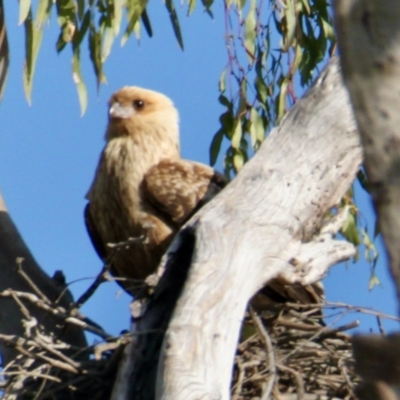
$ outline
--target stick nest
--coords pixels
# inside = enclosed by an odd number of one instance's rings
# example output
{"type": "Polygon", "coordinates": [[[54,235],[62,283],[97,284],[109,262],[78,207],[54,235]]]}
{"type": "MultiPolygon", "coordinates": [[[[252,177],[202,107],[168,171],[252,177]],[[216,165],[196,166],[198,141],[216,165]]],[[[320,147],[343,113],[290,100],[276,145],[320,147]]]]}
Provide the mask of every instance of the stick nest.
{"type": "MultiPolygon", "coordinates": [[[[251,400],[259,399],[294,400],[355,399],[354,387],[360,380],[354,371],[351,347],[351,336],[343,332],[358,325],[355,323],[334,329],[325,326],[322,316],[322,310],[326,305],[317,304],[303,305],[285,303],[257,314],[250,306],[244,321],[241,340],[238,346],[232,381],[232,400],[251,400]]],[[[54,337],[46,336],[39,326],[26,310],[23,323],[26,329],[24,336],[0,335],[0,339],[16,349],[19,353],[18,357],[5,367],[2,372],[3,378],[2,387],[4,391],[3,398],[8,400],[23,399],[45,400],[52,399],[62,400],[67,399],[109,399],[124,346],[130,340],[128,334],[112,338],[95,325],[82,321],[75,315],[72,319],[70,314],[62,314],[56,307],[52,308],[47,304],[48,312],[60,316],[60,324],[67,324],[76,321],[85,329],[102,336],[103,342],[83,349],[73,348],[54,337]]],[[[29,295],[31,301],[35,301],[34,295],[9,291],[8,295],[19,300],[29,295]]],[[[348,305],[337,305],[338,309],[349,309],[348,305]]]]}
{"type": "Polygon", "coordinates": [[[342,332],[357,326],[357,322],[335,329],[327,328],[322,319],[322,305],[314,305],[284,304],[257,315],[250,307],[244,322],[241,341],[238,347],[235,363],[232,390],[232,399],[237,400],[269,399],[284,400],[292,400],[355,399],[354,387],[360,380],[354,371],[354,361],[351,348],[351,336],[342,332]]]}

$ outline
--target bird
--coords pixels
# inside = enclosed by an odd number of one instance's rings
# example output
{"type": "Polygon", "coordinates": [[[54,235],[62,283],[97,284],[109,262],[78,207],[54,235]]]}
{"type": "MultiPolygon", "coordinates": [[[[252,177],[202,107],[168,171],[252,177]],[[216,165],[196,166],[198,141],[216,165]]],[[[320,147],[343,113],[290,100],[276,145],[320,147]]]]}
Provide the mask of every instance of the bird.
{"type": "MultiPolygon", "coordinates": [[[[135,297],[142,291],[144,280],[155,271],[173,238],[186,221],[225,187],[227,182],[223,175],[206,165],[182,159],[180,155],[178,112],[169,98],[160,93],[143,88],[126,86],[112,95],[108,104],[109,119],[105,136],[106,143],[100,157],[93,181],[86,196],[88,202],[85,208],[85,222],[89,236],[96,251],[104,263],[110,263],[111,273],[117,278],[117,282],[130,294],[135,297]],[[117,251],[111,246],[120,243],[127,244],[119,247],[117,251]]],[[[289,301],[306,304],[320,302],[323,297],[323,289],[318,286],[287,286],[278,281],[272,281],[253,298],[252,305],[258,309],[265,309],[275,304],[289,301]]]]}
{"type": "Polygon", "coordinates": [[[226,178],[211,167],[197,162],[182,159],[180,153],[178,112],[169,97],[155,91],[134,86],[126,86],[111,95],[108,105],[108,123],[105,135],[105,146],[101,153],[99,162],[91,185],[86,197],[88,201],[84,213],[86,227],[95,250],[103,261],[110,264],[110,272],[117,278],[124,278],[116,281],[135,298],[143,288],[143,281],[156,270],[161,259],[180,227],[206,203],[222,190],[227,183],[226,178]],[[116,250],[112,246],[119,243],[127,243],[116,250]]]}

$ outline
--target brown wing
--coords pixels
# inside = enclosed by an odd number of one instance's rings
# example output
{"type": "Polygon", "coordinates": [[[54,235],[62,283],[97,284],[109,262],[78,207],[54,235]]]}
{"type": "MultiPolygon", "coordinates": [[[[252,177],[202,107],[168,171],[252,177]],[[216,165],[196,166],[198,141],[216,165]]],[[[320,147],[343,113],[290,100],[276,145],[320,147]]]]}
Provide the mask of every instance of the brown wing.
{"type": "Polygon", "coordinates": [[[149,201],[161,214],[173,222],[174,224],[181,225],[186,221],[201,207],[219,193],[226,184],[225,178],[210,167],[205,165],[184,160],[165,160],[150,169],[144,178],[142,186],[142,193],[145,199],[149,201]]]}
{"type": "Polygon", "coordinates": [[[105,261],[107,257],[107,253],[103,242],[98,232],[90,212],[90,203],[88,203],[85,208],[84,213],[84,219],[87,231],[93,246],[96,252],[101,260],[105,261]]]}

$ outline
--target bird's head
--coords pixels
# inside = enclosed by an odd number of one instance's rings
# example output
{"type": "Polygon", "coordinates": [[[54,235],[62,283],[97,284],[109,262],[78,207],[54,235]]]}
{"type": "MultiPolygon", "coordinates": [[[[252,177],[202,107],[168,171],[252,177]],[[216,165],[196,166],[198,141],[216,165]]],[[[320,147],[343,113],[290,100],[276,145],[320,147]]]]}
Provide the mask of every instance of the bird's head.
{"type": "Polygon", "coordinates": [[[109,101],[109,122],[106,133],[106,140],[109,141],[115,138],[126,136],[131,138],[136,141],[140,141],[144,140],[148,142],[156,141],[157,142],[168,141],[170,144],[175,143],[177,148],[179,148],[179,122],[178,113],[174,106],[172,101],[166,96],[157,92],[137,87],[130,87],[126,86],[121,89],[112,95],[109,101]]]}

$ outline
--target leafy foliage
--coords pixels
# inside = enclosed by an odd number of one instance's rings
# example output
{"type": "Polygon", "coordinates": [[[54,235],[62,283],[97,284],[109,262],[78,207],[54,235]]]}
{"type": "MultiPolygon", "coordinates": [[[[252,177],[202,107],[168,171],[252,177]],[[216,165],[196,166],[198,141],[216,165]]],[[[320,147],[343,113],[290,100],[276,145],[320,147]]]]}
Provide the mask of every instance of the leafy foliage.
{"type": "Polygon", "coordinates": [[[8,41],[5,23],[4,19],[4,15],[3,0],[0,0],[0,101],[3,95],[9,67],[9,52],[8,41]]]}
{"type": "Polygon", "coordinates": [[[224,137],[230,141],[224,161],[226,175],[230,177],[235,174],[260,145],[268,131],[279,122],[289,107],[295,102],[297,98],[312,81],[315,72],[324,60],[333,54],[335,49],[335,40],[329,3],[325,0],[292,0],[280,1],[270,0],[267,7],[261,0],[225,0],[226,30],[226,46],[228,54],[228,63],[221,76],[219,101],[227,109],[220,119],[221,127],[215,135],[210,150],[210,162],[214,165],[220,152],[221,144],[224,137]]]}
{"type": "MultiPolygon", "coordinates": [[[[53,8],[55,8],[60,31],[56,46],[57,51],[61,52],[69,45],[72,49],[72,75],[76,85],[82,113],[87,109],[87,91],[81,71],[81,44],[87,39],[89,49],[90,59],[93,66],[98,85],[107,80],[102,67],[110,54],[114,42],[120,33],[123,17],[124,15],[127,22],[121,41],[122,46],[130,38],[133,32],[139,39],[141,25],[143,25],[148,35],[152,37],[152,28],[146,9],[148,0],[38,0],[35,17],[31,0],[20,0],[19,24],[25,24],[25,34],[26,50],[24,72],[24,85],[26,97],[30,103],[36,62],[41,44],[44,26],[49,19],[53,8]]],[[[183,40],[178,19],[173,0],[166,0],[165,5],[166,9],[169,14],[173,29],[179,45],[183,48],[183,40]]]]}

